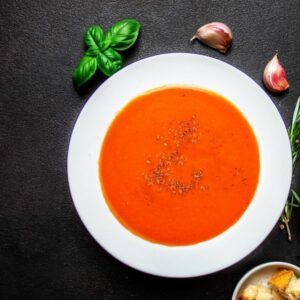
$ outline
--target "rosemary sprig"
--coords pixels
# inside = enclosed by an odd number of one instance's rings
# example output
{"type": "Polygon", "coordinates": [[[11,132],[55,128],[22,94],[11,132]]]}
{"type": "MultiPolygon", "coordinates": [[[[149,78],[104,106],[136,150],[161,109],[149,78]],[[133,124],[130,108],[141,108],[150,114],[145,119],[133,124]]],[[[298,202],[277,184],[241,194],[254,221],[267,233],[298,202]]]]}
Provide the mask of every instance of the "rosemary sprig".
{"type": "MultiPolygon", "coordinates": [[[[293,115],[292,122],[291,126],[288,129],[288,134],[291,146],[293,171],[294,171],[296,163],[299,158],[300,154],[299,138],[300,132],[300,96],[297,101],[293,115]]],[[[282,228],[286,228],[288,235],[288,239],[290,242],[292,238],[291,233],[289,226],[289,223],[292,217],[293,208],[298,208],[300,205],[300,196],[295,190],[291,189],[290,195],[285,206],[284,212],[281,217],[282,224],[282,228]]]]}
{"type": "Polygon", "coordinates": [[[292,123],[290,127],[288,129],[288,133],[291,145],[292,155],[293,169],[295,166],[295,164],[296,162],[299,157],[299,144],[300,124],[300,96],[297,101],[293,116],[292,123]]]}

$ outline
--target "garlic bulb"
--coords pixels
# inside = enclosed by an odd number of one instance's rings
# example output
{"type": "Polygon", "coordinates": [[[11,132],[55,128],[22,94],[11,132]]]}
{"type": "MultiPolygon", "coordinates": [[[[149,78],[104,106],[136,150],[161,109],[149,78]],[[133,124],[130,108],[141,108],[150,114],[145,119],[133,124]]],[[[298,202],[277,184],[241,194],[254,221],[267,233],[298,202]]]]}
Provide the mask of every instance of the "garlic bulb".
{"type": "Polygon", "coordinates": [[[215,49],[222,53],[226,53],[232,42],[232,33],[230,29],[226,24],[218,22],[213,22],[208,24],[204,25],[198,29],[197,30],[195,34],[192,38],[191,41],[195,39],[199,39],[202,42],[210,47],[215,49]]]}
{"type": "Polygon", "coordinates": [[[278,59],[277,54],[275,54],[275,56],[269,61],[264,70],[263,75],[263,81],[267,89],[273,92],[277,93],[282,92],[288,89],[289,87],[285,70],[280,63],[278,59]]]}

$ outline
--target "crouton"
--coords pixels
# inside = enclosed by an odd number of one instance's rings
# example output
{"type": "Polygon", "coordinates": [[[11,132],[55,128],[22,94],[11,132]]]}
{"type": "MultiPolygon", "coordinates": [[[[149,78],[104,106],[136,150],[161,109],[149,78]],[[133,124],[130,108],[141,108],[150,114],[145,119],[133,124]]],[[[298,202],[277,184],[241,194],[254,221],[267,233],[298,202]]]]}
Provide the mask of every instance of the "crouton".
{"type": "Polygon", "coordinates": [[[300,278],[298,278],[295,283],[294,285],[293,292],[293,293],[296,298],[296,299],[300,299],[300,278]]]}
{"type": "Polygon", "coordinates": [[[283,269],[278,272],[275,273],[269,281],[269,283],[272,287],[280,292],[285,292],[294,274],[294,272],[290,270],[283,269]]]}
{"type": "Polygon", "coordinates": [[[273,300],[273,295],[272,297],[271,289],[259,286],[261,287],[258,288],[258,292],[256,297],[255,300],[273,300]]]}
{"type": "Polygon", "coordinates": [[[291,279],[287,288],[282,294],[284,297],[285,295],[287,299],[300,299],[300,279],[296,279],[298,278],[294,275],[293,275],[292,279],[291,279]]]}
{"type": "Polygon", "coordinates": [[[284,299],[277,291],[273,290],[272,291],[273,300],[284,300],[284,299]]]}
{"type": "Polygon", "coordinates": [[[255,300],[258,292],[258,286],[257,286],[250,284],[243,290],[239,297],[240,300],[255,300]]]}

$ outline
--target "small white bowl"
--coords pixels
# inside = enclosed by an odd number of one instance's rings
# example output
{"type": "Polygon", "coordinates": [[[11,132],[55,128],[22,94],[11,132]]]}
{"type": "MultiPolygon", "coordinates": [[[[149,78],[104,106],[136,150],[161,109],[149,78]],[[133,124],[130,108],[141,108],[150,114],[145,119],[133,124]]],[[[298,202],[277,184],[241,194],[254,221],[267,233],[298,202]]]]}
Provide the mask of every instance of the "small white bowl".
{"type": "Polygon", "coordinates": [[[300,277],[300,268],[297,266],[289,263],[283,262],[269,262],[257,266],[249,271],[241,278],[236,287],[233,293],[232,300],[238,300],[238,297],[241,292],[248,284],[267,285],[268,280],[269,280],[277,269],[282,268],[289,269],[294,271],[297,277],[300,277]]]}

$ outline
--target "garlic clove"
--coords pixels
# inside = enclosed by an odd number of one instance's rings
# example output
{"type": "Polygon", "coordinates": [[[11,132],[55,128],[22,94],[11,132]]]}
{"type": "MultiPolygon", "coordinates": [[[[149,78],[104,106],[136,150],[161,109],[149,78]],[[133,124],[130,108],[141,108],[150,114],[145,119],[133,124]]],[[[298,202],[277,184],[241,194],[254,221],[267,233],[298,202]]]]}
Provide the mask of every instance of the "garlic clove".
{"type": "Polygon", "coordinates": [[[228,26],[226,24],[218,22],[213,22],[205,25],[204,25],[198,29],[197,30],[195,34],[192,38],[191,40],[192,42],[195,38],[199,40],[208,46],[217,50],[222,53],[226,53],[232,42],[232,32],[228,26]]]}
{"type": "Polygon", "coordinates": [[[286,74],[285,70],[280,63],[278,59],[277,54],[275,54],[275,56],[269,61],[264,70],[263,75],[263,82],[267,89],[272,92],[277,93],[279,93],[285,91],[289,88],[289,83],[288,83],[286,74]]]}

